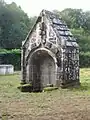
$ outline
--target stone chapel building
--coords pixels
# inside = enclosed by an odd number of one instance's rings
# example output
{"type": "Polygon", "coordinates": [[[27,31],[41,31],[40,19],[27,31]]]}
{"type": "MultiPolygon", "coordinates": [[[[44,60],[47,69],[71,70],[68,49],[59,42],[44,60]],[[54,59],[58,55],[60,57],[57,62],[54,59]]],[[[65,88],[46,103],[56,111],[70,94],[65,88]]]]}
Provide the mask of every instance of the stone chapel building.
{"type": "Polygon", "coordinates": [[[46,10],[42,10],[42,11],[36,21],[36,22],[31,30],[27,36],[25,41],[23,41],[22,46],[22,56],[21,61],[22,79],[22,83],[28,83],[32,84],[33,88],[33,90],[37,89],[41,90],[48,85],[51,85],[59,87],[59,86],[64,87],[70,86],[71,85],[75,85],[79,84],[79,47],[75,39],[72,34],[68,28],[66,24],[63,20],[53,13],[46,10]]]}

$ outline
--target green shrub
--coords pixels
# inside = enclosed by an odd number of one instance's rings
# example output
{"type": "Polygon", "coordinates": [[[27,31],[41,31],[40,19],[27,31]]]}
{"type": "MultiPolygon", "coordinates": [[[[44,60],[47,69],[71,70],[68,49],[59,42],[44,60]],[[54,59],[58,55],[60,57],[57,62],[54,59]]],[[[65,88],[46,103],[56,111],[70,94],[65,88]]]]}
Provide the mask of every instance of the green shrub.
{"type": "Polygon", "coordinates": [[[10,51],[9,49],[8,51],[4,49],[2,51],[0,48],[0,64],[10,64],[14,65],[14,69],[16,70],[20,70],[21,68],[21,55],[20,50],[16,49],[18,50],[14,49],[10,51]]]}
{"type": "Polygon", "coordinates": [[[8,50],[4,49],[0,49],[0,54],[8,54],[8,53],[12,54],[12,53],[16,54],[20,54],[20,49],[14,49],[8,50]]]}
{"type": "Polygon", "coordinates": [[[90,52],[84,52],[86,53],[82,52],[80,54],[80,67],[90,67],[90,52]]]}

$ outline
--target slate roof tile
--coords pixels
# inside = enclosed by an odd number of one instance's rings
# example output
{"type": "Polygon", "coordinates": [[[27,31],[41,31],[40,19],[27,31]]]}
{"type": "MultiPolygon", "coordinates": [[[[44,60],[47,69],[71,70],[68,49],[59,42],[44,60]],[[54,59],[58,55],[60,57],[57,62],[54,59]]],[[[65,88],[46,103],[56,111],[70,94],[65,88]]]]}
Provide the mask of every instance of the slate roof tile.
{"type": "Polygon", "coordinates": [[[63,41],[63,43],[66,43],[64,41],[67,41],[66,46],[71,46],[78,47],[78,44],[77,44],[75,39],[69,29],[65,22],[60,18],[58,18],[60,17],[52,12],[45,10],[45,14],[48,19],[52,24],[52,26],[55,31],[55,32],[59,38],[59,39],[63,41]]]}

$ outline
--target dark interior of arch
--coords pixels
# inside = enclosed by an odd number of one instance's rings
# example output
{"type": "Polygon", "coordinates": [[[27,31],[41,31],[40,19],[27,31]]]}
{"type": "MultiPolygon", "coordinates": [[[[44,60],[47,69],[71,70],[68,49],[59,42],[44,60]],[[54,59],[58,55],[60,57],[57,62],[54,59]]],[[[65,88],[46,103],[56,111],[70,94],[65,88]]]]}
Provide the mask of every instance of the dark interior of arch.
{"type": "Polygon", "coordinates": [[[51,84],[55,85],[56,84],[55,81],[55,66],[54,59],[45,51],[39,51],[33,54],[35,55],[32,56],[29,69],[30,75],[29,77],[31,78],[28,78],[32,80],[33,90],[34,91],[38,91],[36,92],[41,91],[43,90],[43,87],[48,86],[46,85],[51,84]]]}

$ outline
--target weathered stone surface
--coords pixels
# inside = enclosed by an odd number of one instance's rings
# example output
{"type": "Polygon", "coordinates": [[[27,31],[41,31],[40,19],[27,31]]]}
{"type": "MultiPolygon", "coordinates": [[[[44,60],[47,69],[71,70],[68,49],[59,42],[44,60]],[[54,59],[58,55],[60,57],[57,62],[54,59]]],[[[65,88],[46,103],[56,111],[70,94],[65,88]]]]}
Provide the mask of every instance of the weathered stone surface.
{"type": "Polygon", "coordinates": [[[51,12],[44,10],[43,10],[37,20],[33,28],[29,34],[25,42],[23,43],[22,48],[22,82],[31,83],[32,83],[33,92],[34,91],[42,90],[47,84],[52,84],[55,86],[66,86],[78,83],[79,85],[79,47],[75,39],[72,34],[69,30],[65,22],[63,21],[56,15],[51,12]]]}
{"type": "Polygon", "coordinates": [[[14,72],[14,66],[12,65],[1,64],[0,67],[0,75],[2,75],[13,74],[14,72]]]}

